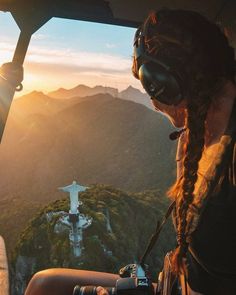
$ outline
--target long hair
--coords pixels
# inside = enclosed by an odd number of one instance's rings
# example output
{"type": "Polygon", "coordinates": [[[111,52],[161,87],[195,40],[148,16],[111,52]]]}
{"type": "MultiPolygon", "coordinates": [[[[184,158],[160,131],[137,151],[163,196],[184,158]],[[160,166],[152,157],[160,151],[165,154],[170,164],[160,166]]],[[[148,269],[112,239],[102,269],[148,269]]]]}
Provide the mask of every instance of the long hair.
{"type": "Polygon", "coordinates": [[[234,50],[229,44],[227,39],[219,27],[196,12],[180,10],[163,10],[150,14],[146,21],[148,24],[148,29],[145,44],[150,54],[170,64],[174,70],[179,71],[185,78],[185,92],[187,104],[187,110],[185,126],[186,128],[186,142],[184,147],[183,168],[182,175],[171,188],[168,193],[170,197],[176,200],[177,232],[177,236],[178,246],[173,256],[174,271],[177,273],[181,272],[183,266],[182,259],[185,255],[190,241],[191,226],[187,217],[189,208],[192,204],[194,199],[194,190],[198,175],[198,170],[199,162],[202,156],[205,142],[206,124],[207,113],[211,104],[223,89],[226,81],[230,80],[234,82],[235,71],[234,50]]]}

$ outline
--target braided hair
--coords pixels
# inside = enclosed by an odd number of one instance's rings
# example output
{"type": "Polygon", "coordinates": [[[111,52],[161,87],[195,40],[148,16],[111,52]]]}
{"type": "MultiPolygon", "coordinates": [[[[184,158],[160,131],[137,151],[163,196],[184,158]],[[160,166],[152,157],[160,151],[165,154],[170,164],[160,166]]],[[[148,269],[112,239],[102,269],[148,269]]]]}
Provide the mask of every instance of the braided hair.
{"type": "MultiPolygon", "coordinates": [[[[198,175],[198,168],[205,144],[205,138],[206,130],[205,125],[208,111],[210,106],[223,89],[226,81],[230,80],[234,82],[235,71],[234,50],[230,46],[226,37],[218,26],[210,22],[206,18],[195,12],[182,10],[166,10],[166,9],[150,14],[146,21],[148,24],[148,31],[145,40],[145,44],[150,54],[173,66],[174,69],[181,72],[185,78],[186,86],[186,116],[185,120],[186,134],[186,142],[184,146],[183,168],[182,175],[176,182],[168,192],[169,196],[176,200],[177,232],[177,236],[178,246],[173,256],[173,263],[175,273],[182,272],[183,260],[187,251],[190,240],[191,224],[189,224],[188,211],[192,204],[194,199],[194,190],[198,175]]],[[[133,71],[135,74],[135,67],[133,71]]]]}

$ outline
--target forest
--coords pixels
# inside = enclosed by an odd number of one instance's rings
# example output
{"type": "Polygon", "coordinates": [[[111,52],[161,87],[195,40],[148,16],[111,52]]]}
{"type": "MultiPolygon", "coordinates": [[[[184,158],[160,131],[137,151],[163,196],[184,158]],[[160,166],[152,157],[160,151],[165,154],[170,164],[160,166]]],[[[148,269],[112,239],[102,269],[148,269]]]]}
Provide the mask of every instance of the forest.
{"type": "MultiPolygon", "coordinates": [[[[80,199],[83,203],[80,212],[93,218],[92,225],[83,231],[83,248],[81,257],[74,257],[68,236],[69,232],[64,232],[60,234],[56,233],[54,229],[58,218],[56,214],[49,222],[46,217],[47,213],[52,212],[64,211],[68,212],[69,208],[69,198],[54,201],[37,213],[19,237],[11,261],[12,276],[17,285],[16,270],[16,266],[20,257],[27,261],[27,268],[24,279],[26,284],[32,275],[37,271],[48,268],[57,267],[65,267],[81,269],[93,270],[117,273],[120,268],[130,263],[138,262],[142,255],[152,234],[155,230],[157,222],[162,218],[168,205],[168,200],[164,197],[156,190],[145,191],[141,193],[129,193],[104,185],[94,185],[86,191],[81,194],[80,199]],[[106,225],[107,221],[106,212],[109,212],[111,231],[108,231],[106,225]]],[[[147,261],[153,280],[156,280],[157,273],[161,269],[164,254],[174,247],[175,236],[170,221],[164,229],[156,246],[147,261]]]]}

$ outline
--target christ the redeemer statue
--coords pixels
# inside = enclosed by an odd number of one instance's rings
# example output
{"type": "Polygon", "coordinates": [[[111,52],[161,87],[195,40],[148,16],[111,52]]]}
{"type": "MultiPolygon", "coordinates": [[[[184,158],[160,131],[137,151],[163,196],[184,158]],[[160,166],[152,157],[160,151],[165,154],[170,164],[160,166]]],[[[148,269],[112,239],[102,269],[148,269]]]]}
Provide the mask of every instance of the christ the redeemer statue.
{"type": "Polygon", "coordinates": [[[78,205],[80,204],[79,201],[79,192],[81,192],[85,191],[88,187],[82,186],[76,183],[74,180],[72,184],[65,187],[60,187],[59,189],[65,192],[69,192],[70,194],[70,209],[69,213],[72,214],[78,214],[78,205]]]}

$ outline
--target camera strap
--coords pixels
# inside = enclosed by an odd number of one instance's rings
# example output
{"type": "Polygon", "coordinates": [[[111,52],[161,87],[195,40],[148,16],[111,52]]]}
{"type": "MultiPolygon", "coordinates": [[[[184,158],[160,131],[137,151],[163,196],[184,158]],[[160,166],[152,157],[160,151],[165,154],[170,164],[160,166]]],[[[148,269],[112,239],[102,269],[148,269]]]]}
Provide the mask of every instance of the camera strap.
{"type": "Polygon", "coordinates": [[[166,213],[163,218],[161,222],[159,221],[157,222],[157,226],[155,231],[153,235],[152,235],[144,253],[140,260],[140,265],[143,266],[144,266],[146,258],[153,248],[155,244],[158,239],[160,233],[163,227],[167,221],[172,211],[175,206],[176,201],[173,201],[168,208],[166,213]]]}

